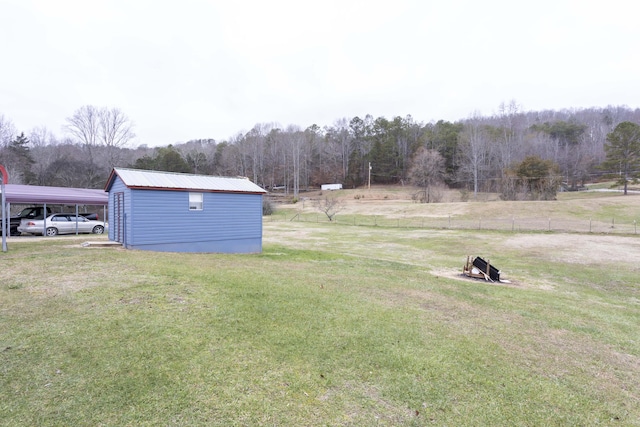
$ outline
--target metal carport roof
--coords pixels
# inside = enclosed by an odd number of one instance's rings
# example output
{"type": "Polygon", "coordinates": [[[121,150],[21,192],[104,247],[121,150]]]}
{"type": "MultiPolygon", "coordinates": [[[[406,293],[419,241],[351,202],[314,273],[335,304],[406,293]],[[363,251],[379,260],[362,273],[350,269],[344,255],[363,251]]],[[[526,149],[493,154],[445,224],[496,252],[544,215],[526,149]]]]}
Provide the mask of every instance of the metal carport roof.
{"type": "Polygon", "coordinates": [[[104,205],[108,205],[108,193],[100,189],[89,189],[60,187],[38,186],[15,184],[5,184],[5,201],[8,203],[33,204],[42,204],[46,203],[55,204],[104,205]]]}
{"type": "Polygon", "coordinates": [[[99,205],[104,206],[108,205],[108,194],[104,190],[92,189],[40,186],[36,186],[6,183],[7,179],[7,175],[5,170],[1,167],[2,177],[2,210],[3,220],[0,224],[0,233],[2,237],[2,248],[3,252],[7,252],[6,237],[7,228],[10,215],[7,207],[9,203],[24,204],[62,204],[85,205],[99,205]]]}

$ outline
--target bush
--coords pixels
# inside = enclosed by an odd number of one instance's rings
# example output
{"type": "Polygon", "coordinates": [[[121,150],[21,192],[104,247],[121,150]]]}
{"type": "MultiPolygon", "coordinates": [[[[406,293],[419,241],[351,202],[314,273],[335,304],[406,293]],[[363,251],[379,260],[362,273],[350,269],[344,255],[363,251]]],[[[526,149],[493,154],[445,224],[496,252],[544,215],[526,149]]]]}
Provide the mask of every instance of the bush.
{"type": "Polygon", "coordinates": [[[439,184],[434,184],[420,190],[412,195],[412,199],[417,202],[422,203],[441,203],[446,189],[443,185],[439,184]]]}
{"type": "Polygon", "coordinates": [[[267,216],[273,214],[275,210],[272,203],[268,198],[264,197],[263,196],[262,208],[262,212],[263,216],[267,216]]]}
{"type": "Polygon", "coordinates": [[[501,196],[502,200],[555,200],[558,188],[560,187],[559,169],[558,165],[549,160],[544,160],[536,156],[529,156],[509,170],[507,172],[501,183],[501,196]]]}

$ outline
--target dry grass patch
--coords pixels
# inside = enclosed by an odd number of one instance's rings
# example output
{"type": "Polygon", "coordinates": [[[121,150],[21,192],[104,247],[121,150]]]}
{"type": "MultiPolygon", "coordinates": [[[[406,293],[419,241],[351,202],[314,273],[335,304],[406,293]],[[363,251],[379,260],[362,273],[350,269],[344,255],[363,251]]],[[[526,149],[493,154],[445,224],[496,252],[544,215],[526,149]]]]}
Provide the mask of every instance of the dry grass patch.
{"type": "Polygon", "coordinates": [[[298,214],[307,216],[306,221],[315,215],[321,221],[325,220],[315,207],[313,201],[326,196],[336,197],[344,204],[336,219],[350,221],[352,217],[363,217],[360,222],[374,223],[374,217],[389,225],[395,220],[419,227],[422,219],[427,227],[448,228],[451,221],[453,228],[473,228],[477,226],[484,228],[509,230],[513,227],[517,230],[548,230],[550,224],[553,230],[602,233],[633,234],[638,231],[633,221],[640,225],[640,195],[623,195],[612,193],[580,192],[558,193],[558,201],[500,201],[497,194],[479,194],[478,199],[465,202],[460,201],[459,191],[449,189],[442,203],[420,204],[410,198],[417,189],[408,187],[374,187],[370,190],[364,189],[349,189],[333,192],[318,192],[302,193],[300,203],[278,205],[278,211],[289,213],[287,220],[298,214]]]}
{"type": "MultiPolygon", "coordinates": [[[[516,235],[505,240],[504,246],[525,251],[535,251],[535,255],[550,260],[555,260],[575,264],[613,264],[624,263],[633,266],[635,260],[640,260],[640,239],[635,237],[594,235],[590,234],[528,234],[516,235]]],[[[640,263],[637,268],[640,269],[640,263]]]]}

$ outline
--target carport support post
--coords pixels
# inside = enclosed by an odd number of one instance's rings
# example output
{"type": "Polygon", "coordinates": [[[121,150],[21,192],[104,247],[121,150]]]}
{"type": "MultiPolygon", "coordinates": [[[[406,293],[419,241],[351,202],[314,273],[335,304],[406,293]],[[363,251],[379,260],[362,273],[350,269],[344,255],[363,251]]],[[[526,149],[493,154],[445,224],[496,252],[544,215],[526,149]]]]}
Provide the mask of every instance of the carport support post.
{"type": "Polygon", "coordinates": [[[7,244],[6,237],[8,231],[9,231],[7,226],[10,222],[7,221],[7,212],[6,203],[5,184],[3,178],[1,181],[1,189],[2,219],[2,251],[7,253],[7,244]]]}
{"type": "Polygon", "coordinates": [[[1,195],[0,199],[2,215],[1,227],[2,239],[2,248],[3,252],[7,252],[7,243],[6,241],[7,233],[10,232],[10,220],[7,219],[7,214],[11,215],[10,214],[10,209],[7,209],[6,202],[6,197],[5,186],[8,182],[8,174],[4,166],[0,164],[0,187],[1,195]]]}
{"type": "Polygon", "coordinates": [[[46,220],[47,222],[47,207],[46,203],[43,203],[43,236],[44,238],[47,234],[46,233],[47,225],[46,220]]]}

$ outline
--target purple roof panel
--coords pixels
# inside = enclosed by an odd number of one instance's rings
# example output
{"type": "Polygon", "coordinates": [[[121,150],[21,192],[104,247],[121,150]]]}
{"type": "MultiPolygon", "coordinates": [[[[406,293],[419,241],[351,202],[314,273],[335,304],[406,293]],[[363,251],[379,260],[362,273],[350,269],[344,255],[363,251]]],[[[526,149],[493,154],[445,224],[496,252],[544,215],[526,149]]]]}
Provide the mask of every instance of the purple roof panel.
{"type": "Polygon", "coordinates": [[[37,186],[14,184],[5,184],[6,201],[10,203],[33,204],[41,204],[45,203],[58,204],[100,205],[108,205],[108,194],[104,190],[96,189],[71,188],[63,187],[37,186]]]}

